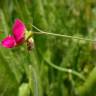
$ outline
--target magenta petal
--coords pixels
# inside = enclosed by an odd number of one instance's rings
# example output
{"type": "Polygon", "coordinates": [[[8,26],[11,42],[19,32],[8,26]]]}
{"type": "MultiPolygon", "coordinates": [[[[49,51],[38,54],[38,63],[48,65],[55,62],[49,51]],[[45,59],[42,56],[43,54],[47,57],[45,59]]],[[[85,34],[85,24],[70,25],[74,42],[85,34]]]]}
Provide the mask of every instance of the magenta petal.
{"type": "Polygon", "coordinates": [[[4,39],[3,40],[1,43],[2,45],[3,46],[7,48],[14,48],[12,47],[16,46],[16,42],[14,37],[13,36],[9,36],[4,39]]]}
{"type": "Polygon", "coordinates": [[[26,28],[24,24],[21,20],[17,19],[16,19],[14,24],[13,27],[13,34],[17,43],[18,44],[22,43],[24,41],[24,37],[26,28]]]}

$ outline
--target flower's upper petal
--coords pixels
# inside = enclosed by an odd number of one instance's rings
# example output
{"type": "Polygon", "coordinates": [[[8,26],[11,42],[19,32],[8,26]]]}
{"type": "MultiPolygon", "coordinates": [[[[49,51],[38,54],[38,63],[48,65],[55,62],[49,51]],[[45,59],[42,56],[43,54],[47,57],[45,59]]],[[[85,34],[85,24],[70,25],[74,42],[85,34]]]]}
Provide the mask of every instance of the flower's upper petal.
{"type": "Polygon", "coordinates": [[[16,46],[16,42],[14,37],[13,36],[9,36],[7,37],[4,39],[3,39],[1,43],[2,45],[3,46],[7,48],[12,48],[16,46]]]}
{"type": "Polygon", "coordinates": [[[18,44],[22,43],[24,41],[25,35],[24,37],[26,28],[24,24],[21,20],[17,19],[16,19],[14,24],[13,27],[13,34],[17,43],[18,44]]]}

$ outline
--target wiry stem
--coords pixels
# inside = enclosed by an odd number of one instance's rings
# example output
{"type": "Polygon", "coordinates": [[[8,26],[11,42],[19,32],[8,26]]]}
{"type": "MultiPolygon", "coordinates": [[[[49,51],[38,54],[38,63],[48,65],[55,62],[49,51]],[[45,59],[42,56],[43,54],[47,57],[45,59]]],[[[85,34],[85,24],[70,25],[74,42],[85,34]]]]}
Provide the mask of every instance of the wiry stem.
{"type": "Polygon", "coordinates": [[[39,53],[41,57],[44,61],[45,63],[49,65],[53,68],[59,71],[63,72],[70,73],[75,76],[76,76],[82,80],[85,81],[85,79],[84,75],[72,69],[61,67],[56,65],[49,60],[43,56],[40,50],[39,49],[39,53]]]}
{"type": "Polygon", "coordinates": [[[52,67],[60,71],[61,71],[65,72],[70,73],[76,76],[82,80],[85,81],[85,79],[83,75],[78,72],[74,70],[61,67],[58,66],[49,61],[44,58],[43,58],[45,62],[51,66],[52,67]]]}
{"type": "Polygon", "coordinates": [[[83,38],[77,37],[66,35],[59,34],[47,32],[45,32],[36,27],[37,26],[32,25],[35,29],[39,31],[40,32],[33,32],[33,34],[39,34],[50,35],[59,37],[63,37],[73,39],[83,40],[92,42],[96,42],[96,40],[94,40],[87,38],[83,38]]]}

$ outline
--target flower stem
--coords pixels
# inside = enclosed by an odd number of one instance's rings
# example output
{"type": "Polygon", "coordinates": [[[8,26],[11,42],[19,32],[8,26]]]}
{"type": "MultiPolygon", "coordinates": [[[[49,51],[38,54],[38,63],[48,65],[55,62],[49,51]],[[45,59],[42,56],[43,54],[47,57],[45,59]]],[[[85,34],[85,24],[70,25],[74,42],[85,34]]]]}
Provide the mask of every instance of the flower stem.
{"type": "Polygon", "coordinates": [[[76,71],[71,69],[65,68],[60,67],[54,64],[53,63],[46,60],[45,60],[47,64],[48,64],[52,67],[60,71],[61,71],[73,74],[74,75],[85,81],[85,80],[84,76],[80,74],[80,73],[76,71]]]}
{"type": "Polygon", "coordinates": [[[68,68],[64,68],[56,65],[49,60],[48,60],[42,55],[40,51],[39,52],[39,53],[44,61],[46,63],[52,67],[53,68],[59,71],[60,71],[72,74],[76,76],[82,80],[85,81],[85,77],[83,75],[76,71],[68,68]]]}
{"type": "Polygon", "coordinates": [[[33,34],[38,34],[43,35],[41,34],[54,36],[61,37],[63,37],[73,39],[83,40],[92,42],[96,42],[96,40],[91,39],[87,38],[83,38],[77,37],[66,35],[53,33],[47,32],[45,32],[33,25],[32,25],[35,29],[39,31],[40,32],[33,32],[33,34]]]}

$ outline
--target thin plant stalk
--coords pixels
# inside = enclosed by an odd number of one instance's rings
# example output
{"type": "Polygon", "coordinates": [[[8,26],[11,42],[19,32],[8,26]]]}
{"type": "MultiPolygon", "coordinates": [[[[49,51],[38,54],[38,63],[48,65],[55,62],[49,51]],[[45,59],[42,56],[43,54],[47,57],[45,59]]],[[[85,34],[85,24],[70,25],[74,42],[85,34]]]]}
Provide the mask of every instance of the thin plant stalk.
{"type": "Polygon", "coordinates": [[[74,36],[67,35],[59,34],[48,32],[43,31],[35,26],[33,25],[32,25],[35,29],[39,31],[40,32],[33,32],[32,36],[34,34],[39,34],[40,35],[44,34],[45,35],[49,35],[53,36],[62,37],[66,38],[73,39],[83,40],[91,42],[96,42],[96,40],[91,39],[87,38],[76,37],[74,36]]]}

